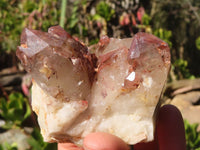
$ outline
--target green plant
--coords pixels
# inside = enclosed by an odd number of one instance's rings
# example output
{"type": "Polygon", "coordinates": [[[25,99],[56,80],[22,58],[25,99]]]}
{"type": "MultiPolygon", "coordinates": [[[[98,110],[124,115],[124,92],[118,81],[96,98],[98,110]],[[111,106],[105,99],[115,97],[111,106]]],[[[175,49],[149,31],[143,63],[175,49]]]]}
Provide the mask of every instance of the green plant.
{"type": "Polygon", "coordinates": [[[96,15],[98,15],[102,17],[107,21],[111,21],[110,20],[113,16],[115,13],[114,9],[111,8],[106,2],[102,1],[98,3],[96,7],[96,15]]]}
{"type": "Polygon", "coordinates": [[[194,79],[195,77],[195,76],[190,74],[190,72],[188,68],[188,62],[185,60],[181,59],[177,59],[174,63],[173,65],[175,70],[175,72],[176,70],[178,74],[181,78],[185,78],[194,79]]]}
{"type": "MultiPolygon", "coordinates": [[[[14,92],[10,94],[7,99],[3,97],[1,98],[0,99],[0,116],[5,122],[6,123],[2,126],[0,127],[7,131],[10,130],[16,129],[20,130],[24,132],[24,129],[22,125],[24,121],[30,117],[31,113],[31,109],[29,105],[28,99],[24,97],[21,93],[17,92],[14,92]]],[[[41,134],[40,133],[39,129],[35,127],[31,127],[33,128],[33,130],[27,139],[28,142],[31,147],[31,150],[56,150],[57,148],[57,144],[51,144],[44,142],[41,134]]],[[[7,144],[9,143],[5,142],[0,144],[0,150],[18,150],[18,148],[17,143],[7,144]]]]}
{"type": "Polygon", "coordinates": [[[0,150],[18,150],[17,145],[16,143],[11,144],[11,145],[5,142],[5,144],[4,142],[1,146],[0,144],[0,150]]]}
{"type": "Polygon", "coordinates": [[[78,11],[79,5],[78,7],[79,1],[75,1],[73,5],[72,12],[71,16],[68,18],[68,28],[71,30],[77,30],[74,28],[77,28],[78,20],[79,22],[78,15],[78,11]]]}
{"type": "Polygon", "coordinates": [[[172,35],[172,32],[169,30],[167,30],[160,28],[155,30],[154,29],[153,34],[163,40],[163,41],[167,42],[171,49],[172,46],[172,43],[170,39],[171,39],[172,35]]]}
{"type": "Polygon", "coordinates": [[[1,98],[0,101],[0,114],[4,119],[6,122],[6,123],[3,127],[3,128],[8,129],[14,127],[12,126],[19,127],[22,123],[22,122],[30,116],[31,112],[31,110],[27,99],[20,93],[14,92],[9,95],[8,100],[4,99],[6,98],[1,98]]]}
{"type": "Polygon", "coordinates": [[[90,45],[96,44],[100,41],[99,40],[98,38],[91,40],[89,44],[90,45]]]}
{"type": "Polygon", "coordinates": [[[200,35],[196,40],[196,46],[199,51],[200,49],[200,35]]]}
{"type": "MultiPolygon", "coordinates": [[[[18,37],[21,31],[24,26],[22,24],[24,17],[23,15],[18,15],[22,12],[20,11],[22,10],[11,7],[14,5],[11,5],[9,1],[5,0],[1,0],[0,3],[0,29],[1,33],[0,36],[0,40],[2,41],[0,45],[0,51],[8,51],[15,50],[17,45],[18,40],[19,39],[18,37]],[[16,40],[17,42],[15,42],[16,40]]],[[[18,7],[18,6],[19,5],[15,6],[18,7]]]]}
{"type": "Polygon", "coordinates": [[[31,149],[32,150],[56,150],[57,148],[57,144],[55,143],[47,143],[43,141],[43,138],[41,134],[40,133],[39,129],[35,128],[34,129],[31,135],[31,136],[28,140],[29,145],[30,143],[31,149]]]}
{"type": "MultiPolygon", "coordinates": [[[[196,38],[200,36],[199,32],[200,30],[199,25],[200,27],[200,10],[199,12],[200,5],[200,1],[194,0],[178,0],[174,1],[170,0],[152,0],[152,6],[150,15],[152,19],[152,24],[153,30],[161,28],[169,30],[172,32],[171,42],[174,44],[172,44],[171,53],[172,61],[179,59],[182,59],[187,61],[189,70],[191,74],[195,74],[194,75],[199,77],[200,67],[196,67],[199,63],[200,57],[200,53],[198,50],[198,39],[196,42],[196,38]]],[[[174,72],[174,74],[178,75],[179,80],[181,76],[184,77],[185,75],[181,75],[174,72]]]]}
{"type": "Polygon", "coordinates": [[[77,25],[78,21],[78,7],[79,1],[75,1],[74,4],[72,11],[72,14],[70,18],[69,19],[69,28],[73,28],[77,25]]]}
{"type": "Polygon", "coordinates": [[[71,4],[72,8],[71,11],[70,16],[68,16],[66,29],[71,35],[75,35],[80,38],[82,38],[88,35],[88,30],[86,26],[85,27],[85,23],[87,20],[87,15],[82,13],[85,13],[83,7],[85,7],[85,5],[86,5],[84,1],[76,0],[78,1],[76,1],[71,4]],[[83,15],[85,16],[82,16],[83,15]]]}
{"type": "Polygon", "coordinates": [[[142,18],[142,24],[145,25],[149,25],[151,20],[151,17],[147,14],[145,12],[142,18]]]}
{"type": "Polygon", "coordinates": [[[200,150],[200,132],[198,131],[197,130],[198,124],[188,124],[190,123],[186,120],[184,120],[185,131],[186,141],[187,150],[200,150]]]}
{"type": "Polygon", "coordinates": [[[58,8],[56,0],[42,0],[44,1],[28,0],[15,1],[7,0],[1,0],[0,3],[0,53],[3,52],[8,52],[15,51],[17,47],[19,44],[20,35],[24,27],[25,28],[26,27],[34,29],[41,29],[45,31],[47,31],[48,27],[54,25],[58,24],[59,19],[60,11],[58,8]]]}

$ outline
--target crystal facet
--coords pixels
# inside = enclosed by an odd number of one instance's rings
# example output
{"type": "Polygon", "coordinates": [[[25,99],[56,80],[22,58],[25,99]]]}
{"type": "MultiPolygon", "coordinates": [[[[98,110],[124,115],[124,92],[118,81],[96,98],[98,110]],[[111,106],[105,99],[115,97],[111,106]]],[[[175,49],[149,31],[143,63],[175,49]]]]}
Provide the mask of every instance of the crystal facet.
{"type": "Polygon", "coordinates": [[[17,55],[27,71],[31,73],[33,78],[32,99],[33,110],[36,112],[44,139],[49,142],[62,142],[71,141],[80,144],[83,138],[88,134],[92,132],[105,132],[113,134],[121,138],[128,144],[134,144],[143,141],[153,141],[154,125],[156,110],[163,87],[166,81],[170,66],[170,51],[168,45],[158,38],[150,34],[144,33],[138,33],[133,38],[121,39],[110,38],[106,36],[102,37],[97,45],[92,46],[89,50],[86,46],[75,40],[59,26],[49,28],[48,33],[34,30],[26,29],[22,32],[21,43],[17,50],[17,55]],[[94,54],[89,53],[90,49],[94,51],[94,54]]]}

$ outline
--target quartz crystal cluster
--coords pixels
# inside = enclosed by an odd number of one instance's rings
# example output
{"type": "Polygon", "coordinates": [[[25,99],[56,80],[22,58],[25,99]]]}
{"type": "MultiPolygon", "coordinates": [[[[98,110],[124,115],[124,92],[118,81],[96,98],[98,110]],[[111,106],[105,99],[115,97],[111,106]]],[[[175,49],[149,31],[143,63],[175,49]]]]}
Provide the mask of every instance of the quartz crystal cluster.
{"type": "Polygon", "coordinates": [[[168,45],[158,38],[150,34],[144,33],[137,33],[133,38],[121,39],[110,38],[104,35],[100,40],[99,43],[88,48],[83,44],[73,38],[59,26],[50,27],[47,33],[38,30],[24,29],[21,38],[21,45],[17,50],[17,55],[25,68],[31,74],[33,79],[32,96],[32,107],[38,116],[39,123],[44,140],[48,142],[65,142],[70,141],[81,144],[83,138],[88,134],[92,132],[105,132],[116,135],[121,138],[128,144],[134,144],[143,141],[149,141],[153,140],[154,130],[154,123],[156,115],[156,109],[159,104],[159,99],[164,85],[166,81],[170,66],[170,51],[168,45]]]}

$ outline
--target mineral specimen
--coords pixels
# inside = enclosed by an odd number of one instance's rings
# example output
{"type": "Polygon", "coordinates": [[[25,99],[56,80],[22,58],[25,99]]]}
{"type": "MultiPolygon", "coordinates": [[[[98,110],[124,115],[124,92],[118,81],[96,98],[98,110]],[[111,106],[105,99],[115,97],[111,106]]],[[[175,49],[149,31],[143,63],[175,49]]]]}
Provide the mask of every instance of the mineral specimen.
{"type": "Polygon", "coordinates": [[[32,97],[32,106],[37,115],[42,134],[46,142],[62,142],[71,141],[80,144],[83,138],[88,134],[92,132],[107,132],[115,135],[121,138],[128,144],[134,144],[143,141],[149,141],[153,140],[154,130],[154,123],[156,115],[156,110],[163,87],[166,81],[170,65],[170,51],[168,45],[158,38],[150,34],[144,33],[137,33],[133,38],[121,39],[110,38],[106,36],[102,37],[98,44],[89,49],[78,41],[75,40],[59,26],[49,28],[48,33],[29,29],[24,29],[21,38],[21,45],[17,50],[17,55],[27,71],[31,73],[33,78],[32,97]]]}

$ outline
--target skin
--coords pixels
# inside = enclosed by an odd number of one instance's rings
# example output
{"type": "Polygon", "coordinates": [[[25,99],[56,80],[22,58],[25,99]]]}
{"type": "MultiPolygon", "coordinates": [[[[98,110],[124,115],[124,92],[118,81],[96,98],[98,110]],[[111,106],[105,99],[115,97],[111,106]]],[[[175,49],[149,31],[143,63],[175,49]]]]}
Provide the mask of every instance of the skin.
{"type": "MultiPolygon", "coordinates": [[[[161,107],[159,111],[157,122],[156,126],[155,139],[153,142],[145,143],[141,143],[134,145],[134,150],[186,150],[186,148],[185,133],[183,120],[180,112],[175,106],[171,105],[166,105],[162,107],[161,107]]],[[[58,146],[58,150],[129,150],[130,148],[123,140],[113,135],[106,133],[96,132],[98,133],[92,133],[86,136],[83,142],[83,147],[77,147],[75,144],[71,143],[59,143],[58,146]]]]}

